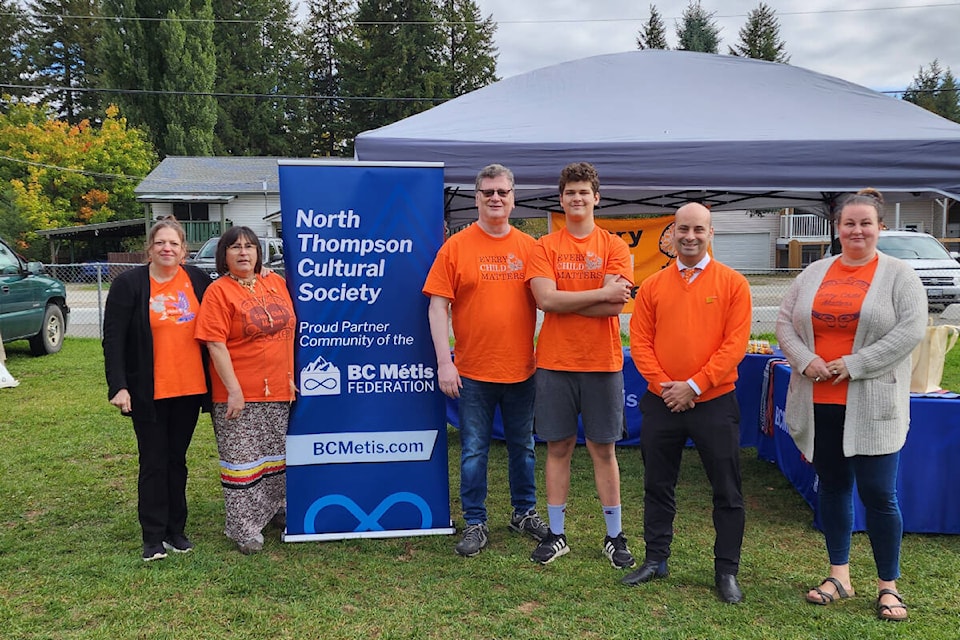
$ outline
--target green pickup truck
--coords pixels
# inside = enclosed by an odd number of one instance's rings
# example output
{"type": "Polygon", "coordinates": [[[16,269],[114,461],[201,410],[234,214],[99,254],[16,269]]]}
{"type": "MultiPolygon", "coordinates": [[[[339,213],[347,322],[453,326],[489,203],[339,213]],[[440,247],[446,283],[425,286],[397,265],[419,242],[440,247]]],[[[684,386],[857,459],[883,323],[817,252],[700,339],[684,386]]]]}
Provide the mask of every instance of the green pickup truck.
{"type": "Polygon", "coordinates": [[[4,343],[24,339],[28,339],[33,355],[44,355],[58,352],[61,348],[66,330],[69,311],[66,301],[65,283],[42,274],[42,265],[38,262],[27,262],[17,255],[7,243],[0,238],[0,334],[4,343]]]}

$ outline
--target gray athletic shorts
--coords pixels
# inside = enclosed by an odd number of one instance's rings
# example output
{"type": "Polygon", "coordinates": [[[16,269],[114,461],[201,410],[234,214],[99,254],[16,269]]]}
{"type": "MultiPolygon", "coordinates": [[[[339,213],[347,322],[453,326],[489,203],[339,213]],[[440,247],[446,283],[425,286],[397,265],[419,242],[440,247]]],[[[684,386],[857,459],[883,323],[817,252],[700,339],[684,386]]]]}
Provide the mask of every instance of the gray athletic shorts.
{"type": "Polygon", "coordinates": [[[623,376],[621,371],[613,372],[579,372],[561,371],[538,368],[535,375],[536,392],[534,430],[538,437],[546,442],[563,440],[578,434],[578,414],[582,419],[586,439],[599,444],[613,443],[623,438],[626,432],[624,416],[623,376]]]}

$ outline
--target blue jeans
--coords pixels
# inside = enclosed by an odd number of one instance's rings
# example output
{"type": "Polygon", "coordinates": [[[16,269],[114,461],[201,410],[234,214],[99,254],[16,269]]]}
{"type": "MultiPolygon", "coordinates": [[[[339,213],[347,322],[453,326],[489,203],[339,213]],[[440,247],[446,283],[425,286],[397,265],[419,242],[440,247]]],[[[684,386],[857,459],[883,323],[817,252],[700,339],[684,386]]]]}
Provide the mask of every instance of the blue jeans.
{"type": "Polygon", "coordinates": [[[818,404],[814,407],[815,425],[814,466],[819,477],[818,500],[825,540],[831,565],[843,565],[849,562],[851,537],[853,522],[853,488],[855,482],[865,509],[867,530],[880,580],[896,580],[900,575],[899,562],[903,523],[898,501],[896,485],[900,451],[885,455],[844,457],[842,444],[845,406],[818,404]]]}
{"type": "Polygon", "coordinates": [[[458,405],[460,425],[461,459],[461,483],[460,494],[464,520],[468,525],[487,522],[486,504],[488,459],[492,429],[496,407],[500,408],[508,454],[508,467],[511,502],[515,513],[525,513],[536,506],[536,496],[534,475],[535,459],[533,433],[533,418],[535,385],[533,377],[523,382],[509,384],[484,382],[461,377],[463,385],[458,405]]]}

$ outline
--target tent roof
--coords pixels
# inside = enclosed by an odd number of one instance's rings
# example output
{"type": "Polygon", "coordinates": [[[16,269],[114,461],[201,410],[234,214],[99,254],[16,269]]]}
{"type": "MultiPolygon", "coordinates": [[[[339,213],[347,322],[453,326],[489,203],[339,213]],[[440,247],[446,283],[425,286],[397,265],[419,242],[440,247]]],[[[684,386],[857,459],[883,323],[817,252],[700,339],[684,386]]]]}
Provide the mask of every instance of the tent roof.
{"type": "Polygon", "coordinates": [[[556,184],[561,168],[570,162],[583,160],[595,164],[601,177],[602,213],[663,212],[691,199],[705,201],[717,209],[740,209],[821,204],[840,194],[869,186],[880,188],[889,202],[942,195],[960,200],[960,126],[912,104],[830,76],[787,65],[730,56],[675,51],[646,50],[596,56],[547,67],[508,78],[382,128],[361,133],[355,141],[356,157],[364,161],[443,161],[453,209],[473,212],[473,183],[478,170],[493,161],[507,165],[516,174],[519,215],[557,209],[556,184]]]}

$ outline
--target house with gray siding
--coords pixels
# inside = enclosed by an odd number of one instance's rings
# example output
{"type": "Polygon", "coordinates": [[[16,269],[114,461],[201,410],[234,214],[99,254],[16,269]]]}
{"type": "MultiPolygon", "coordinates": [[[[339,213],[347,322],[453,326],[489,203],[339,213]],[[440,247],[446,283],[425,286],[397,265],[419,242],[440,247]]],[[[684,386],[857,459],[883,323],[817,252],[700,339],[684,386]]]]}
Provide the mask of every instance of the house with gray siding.
{"type": "Polygon", "coordinates": [[[173,214],[186,229],[191,249],[196,249],[208,238],[219,235],[228,227],[240,225],[249,227],[260,236],[275,237],[280,235],[278,157],[167,157],[135,188],[137,200],[144,205],[147,218],[156,219],[173,214]]]}

